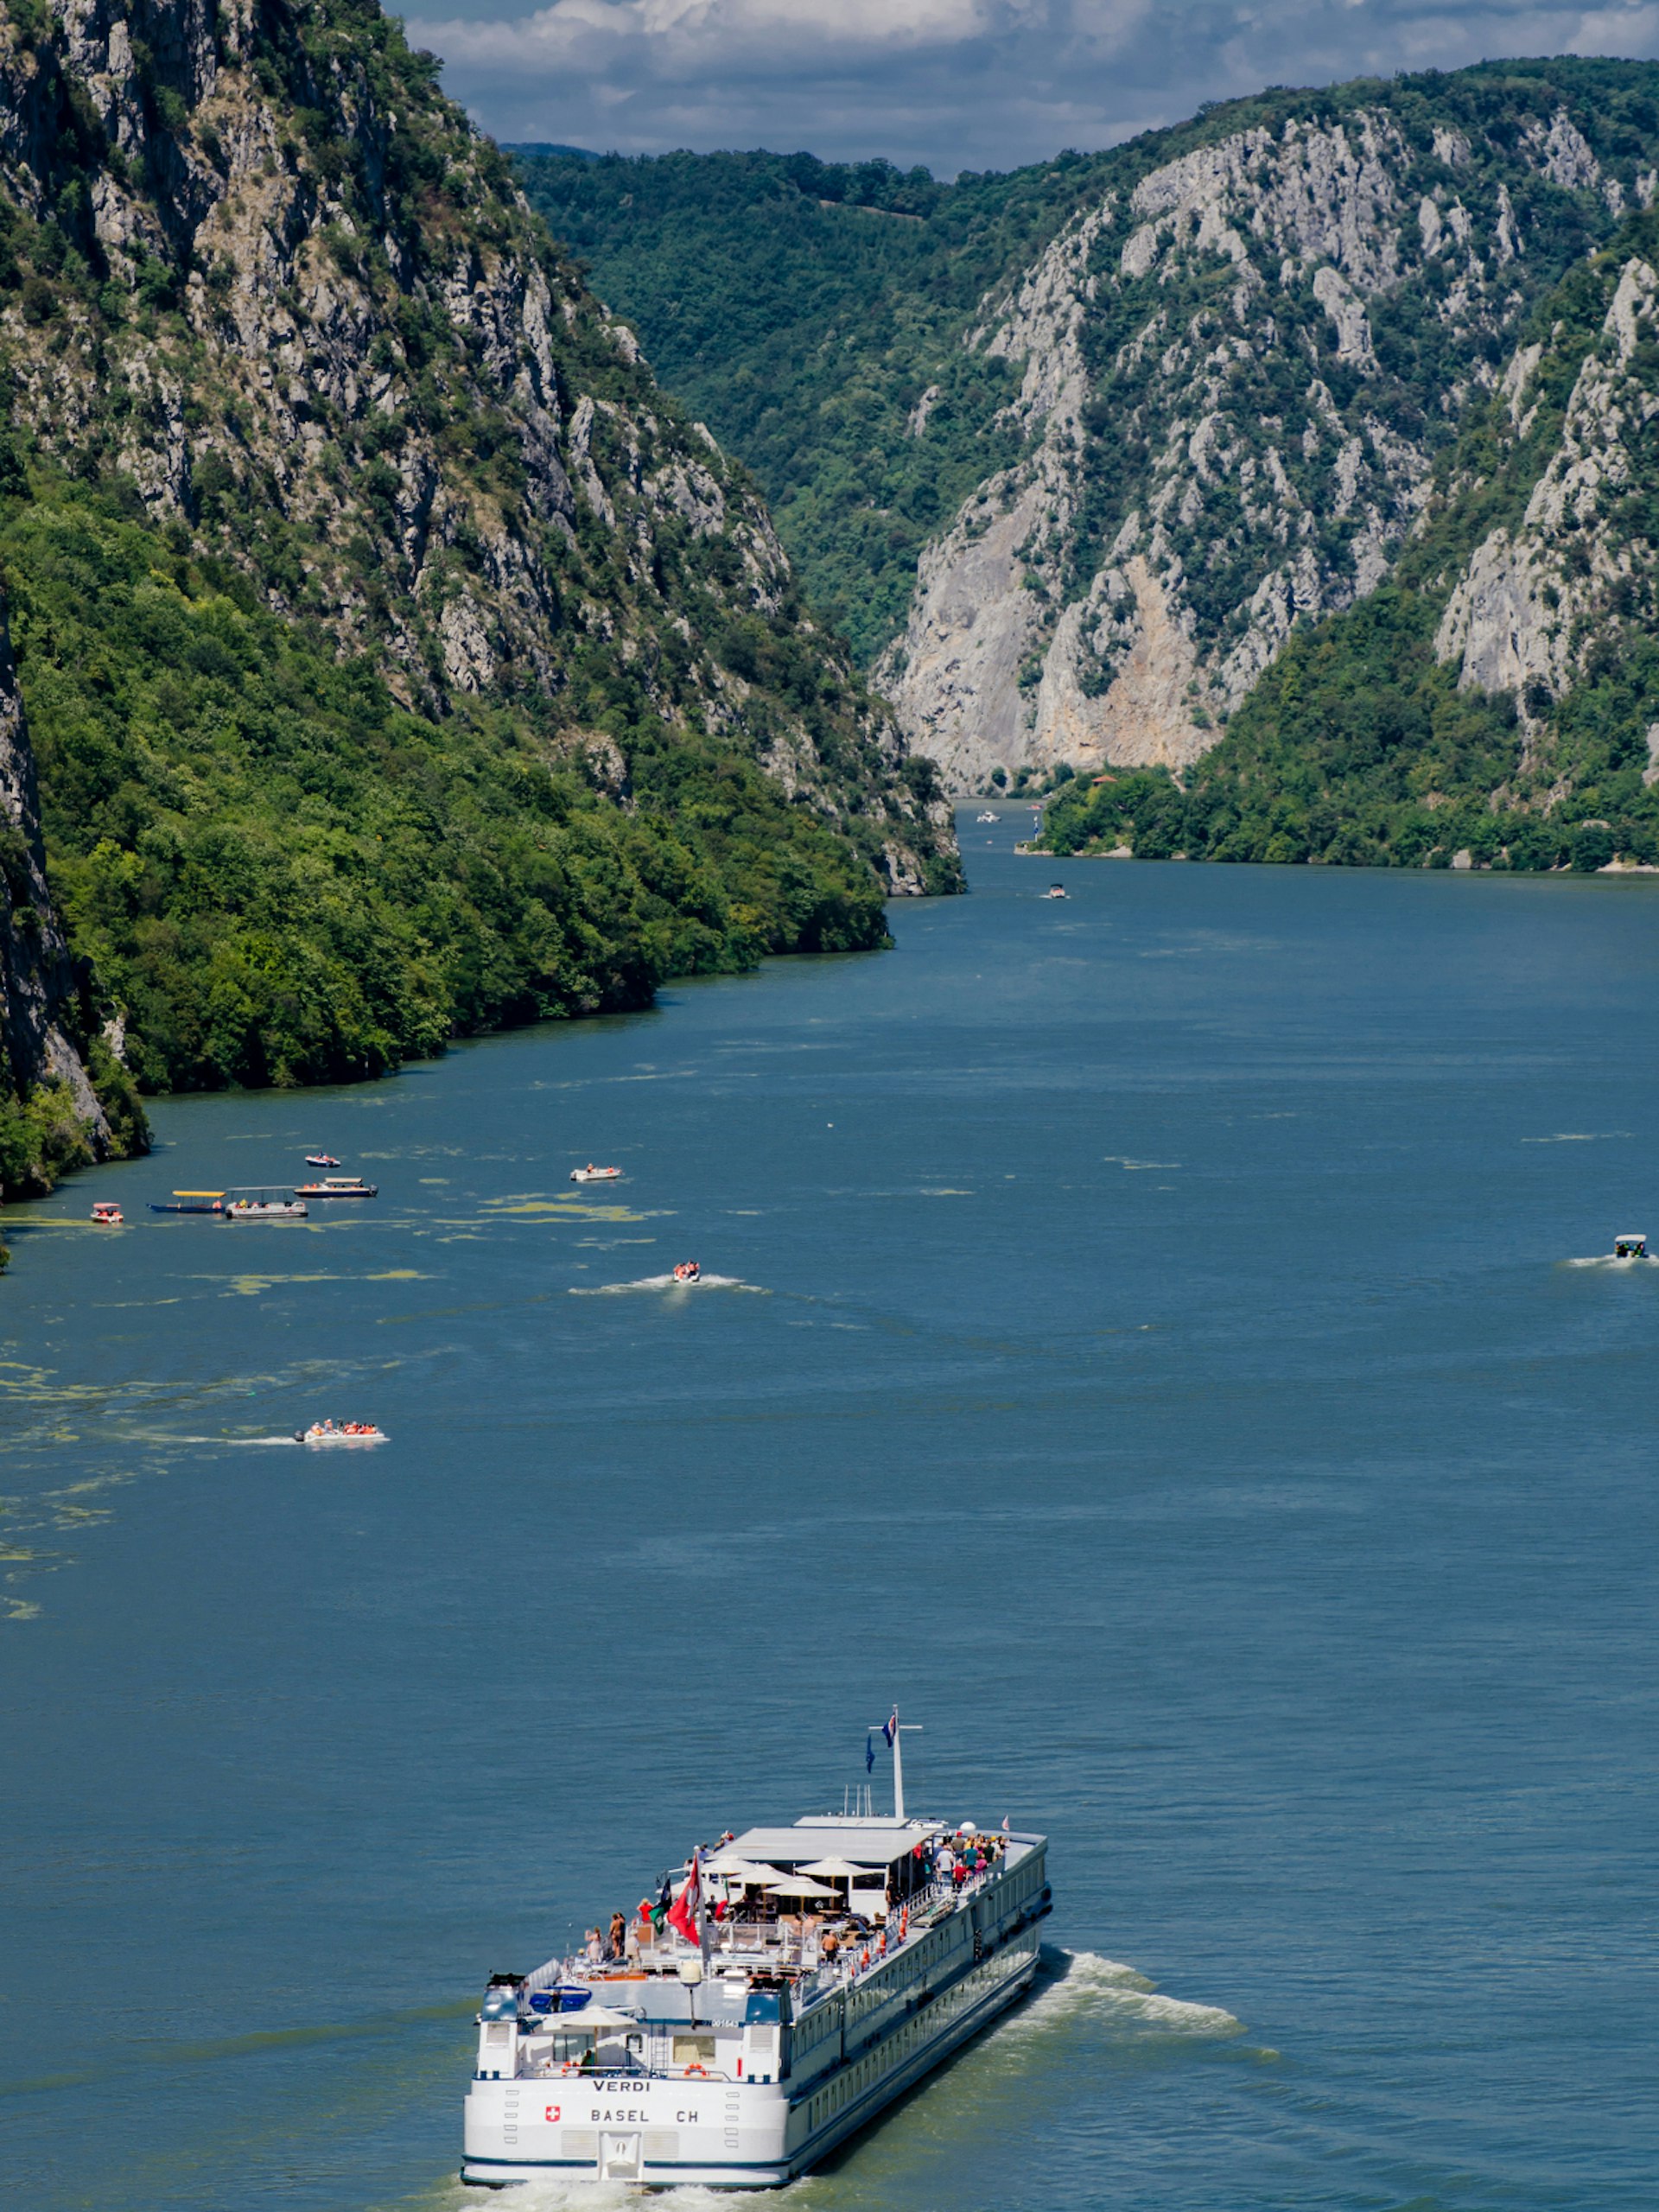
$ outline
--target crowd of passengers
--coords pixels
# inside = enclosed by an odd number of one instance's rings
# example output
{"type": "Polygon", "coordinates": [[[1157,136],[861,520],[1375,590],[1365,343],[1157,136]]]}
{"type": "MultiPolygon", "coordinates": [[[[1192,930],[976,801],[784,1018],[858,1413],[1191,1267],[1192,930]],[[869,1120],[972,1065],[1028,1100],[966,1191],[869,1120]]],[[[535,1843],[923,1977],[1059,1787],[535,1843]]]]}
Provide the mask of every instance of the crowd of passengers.
{"type": "MultiPolygon", "coordinates": [[[[888,1877],[886,1917],[874,1923],[855,1913],[801,1915],[798,1931],[804,1947],[817,1937],[820,1956],[827,1965],[845,1955],[862,1968],[881,1956],[893,1946],[906,1940],[910,1908],[931,1894],[959,1891],[998,1865],[1006,1849],[1005,1839],[965,1827],[932,1844],[918,1843],[911,1853],[913,1867],[901,1861],[888,1877]],[[899,1869],[910,1878],[900,1881],[899,1869]]],[[[664,1921],[667,1892],[659,1899],[641,1898],[632,1921],[620,1910],[612,1914],[607,1931],[595,1926],[585,1930],[584,1955],[590,1966],[636,1963],[641,1950],[654,1946],[664,1921]]],[[[709,1918],[714,1928],[758,1916],[753,1909],[719,1897],[709,1904],[709,1918]]]]}

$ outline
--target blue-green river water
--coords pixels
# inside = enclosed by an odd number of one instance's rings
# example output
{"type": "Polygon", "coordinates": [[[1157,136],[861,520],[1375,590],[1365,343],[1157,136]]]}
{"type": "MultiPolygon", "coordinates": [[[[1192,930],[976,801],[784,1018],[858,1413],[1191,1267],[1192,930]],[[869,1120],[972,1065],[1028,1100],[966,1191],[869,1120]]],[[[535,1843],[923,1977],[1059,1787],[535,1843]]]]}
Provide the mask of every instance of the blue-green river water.
{"type": "MultiPolygon", "coordinates": [[[[490,1039],[370,1088],[163,1102],[157,1153],[7,1214],[14,1271],[0,1286],[7,1514],[0,1522],[0,2159],[5,2202],[33,2212],[451,2212],[476,1994],[492,1969],[529,1967],[721,1827],[835,1806],[864,1777],[865,1726],[901,1703],[912,1808],[1047,1831],[1056,1901],[1042,1993],[790,2196],[800,2212],[1156,2207],[1158,2212],[1619,2212],[1659,2202],[1659,1980],[1654,1965],[1657,1267],[1592,1264],[1621,1230],[1659,1229],[1659,884],[1067,863],[1068,901],[1039,898],[1055,868],[1013,855],[1014,812],[965,832],[974,895],[894,910],[897,950],[671,989],[652,1014],[490,1039]],[[380,1183],[378,1200],[289,1226],[162,1217],[144,1207],[175,1187],[293,1179],[318,1143],[380,1183]],[[334,1454],[268,1441],[322,1414],[380,1420],[390,1446],[334,1454]],[[624,1289],[690,1255],[741,1287],[624,1289]],[[626,1168],[609,1191],[567,1181],[590,1158],[626,1168]],[[96,1196],[124,1205],[124,1230],[90,1227],[96,1196]]],[[[547,2187],[526,2208],[601,2200],[547,2187]]]]}

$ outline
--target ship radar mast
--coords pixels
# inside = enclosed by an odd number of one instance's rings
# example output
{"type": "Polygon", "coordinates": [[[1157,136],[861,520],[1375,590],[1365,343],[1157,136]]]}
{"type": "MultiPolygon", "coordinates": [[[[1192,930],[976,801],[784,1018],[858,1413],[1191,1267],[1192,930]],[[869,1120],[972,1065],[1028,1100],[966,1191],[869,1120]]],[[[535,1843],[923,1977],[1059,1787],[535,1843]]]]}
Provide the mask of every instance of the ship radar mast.
{"type": "Polygon", "coordinates": [[[905,1811],[901,1740],[903,1732],[925,1732],[923,1724],[901,1724],[896,1703],[887,1722],[873,1726],[871,1732],[880,1732],[892,1747],[893,1762],[894,1818],[901,1821],[906,1818],[905,1811]]]}

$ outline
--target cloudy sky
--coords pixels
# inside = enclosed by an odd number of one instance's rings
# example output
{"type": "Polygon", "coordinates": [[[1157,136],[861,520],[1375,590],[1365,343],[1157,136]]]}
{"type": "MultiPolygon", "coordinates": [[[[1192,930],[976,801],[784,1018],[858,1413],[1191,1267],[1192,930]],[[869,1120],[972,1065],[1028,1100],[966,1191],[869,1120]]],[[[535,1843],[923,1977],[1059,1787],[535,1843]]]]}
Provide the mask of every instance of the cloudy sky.
{"type": "Polygon", "coordinates": [[[845,159],[880,155],[950,175],[963,168],[1008,168],[1073,146],[1089,150],[1191,113],[1199,102],[1279,84],[1309,84],[1514,54],[1659,54],[1659,0],[1619,0],[1588,9],[1535,3],[1535,0],[558,0],[519,12],[512,0],[435,0],[433,14],[410,18],[410,38],[444,57],[446,86],[499,139],[560,142],[630,152],[763,146],[845,159]]]}

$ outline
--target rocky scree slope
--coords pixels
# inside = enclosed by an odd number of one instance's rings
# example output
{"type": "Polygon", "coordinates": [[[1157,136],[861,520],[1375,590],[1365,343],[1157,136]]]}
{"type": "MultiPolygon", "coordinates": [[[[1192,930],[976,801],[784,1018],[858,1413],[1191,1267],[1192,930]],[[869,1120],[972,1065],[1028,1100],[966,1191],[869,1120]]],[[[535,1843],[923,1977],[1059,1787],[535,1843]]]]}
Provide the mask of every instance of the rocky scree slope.
{"type": "MultiPolygon", "coordinates": [[[[1352,605],[1379,587],[1426,512],[1436,461],[1495,392],[1518,334],[1538,298],[1654,196],[1659,173],[1659,72],[1648,64],[1557,60],[1283,94],[1205,112],[1190,130],[1204,140],[1171,154],[1167,137],[1131,144],[1037,261],[987,299],[963,346],[1014,364],[1023,379],[1005,417],[1027,442],[1020,459],[988,474],[923,555],[906,627],[876,666],[909,736],[958,788],[1107,764],[1190,768],[1217,740],[1298,624],[1352,605]]],[[[1510,547],[1470,588],[1481,606],[1524,587],[1510,547]]]]}
{"type": "Polygon", "coordinates": [[[1536,304],[1491,395],[1437,467],[1419,524],[1387,582],[1345,613],[1298,630],[1211,751],[1179,782],[1163,770],[1085,777],[1068,784],[1047,810],[1046,841],[1057,851],[1131,849],[1141,855],[1485,868],[1611,869],[1659,864],[1659,213],[1629,217],[1606,247],[1536,304]]]}
{"type": "Polygon", "coordinates": [[[365,2],[16,0],[0,13],[0,345],[11,423],[0,498],[24,702],[35,728],[48,855],[74,942],[95,959],[94,1010],[148,1084],[305,1079],[373,1073],[463,1026],[642,1001],[672,968],[742,966],[764,951],[881,942],[880,896],[955,884],[951,831],[930,778],[803,603],[758,494],[654,385],[632,339],[590,297],[513,188],[505,161],[435,89],[435,65],[365,2]]]}

